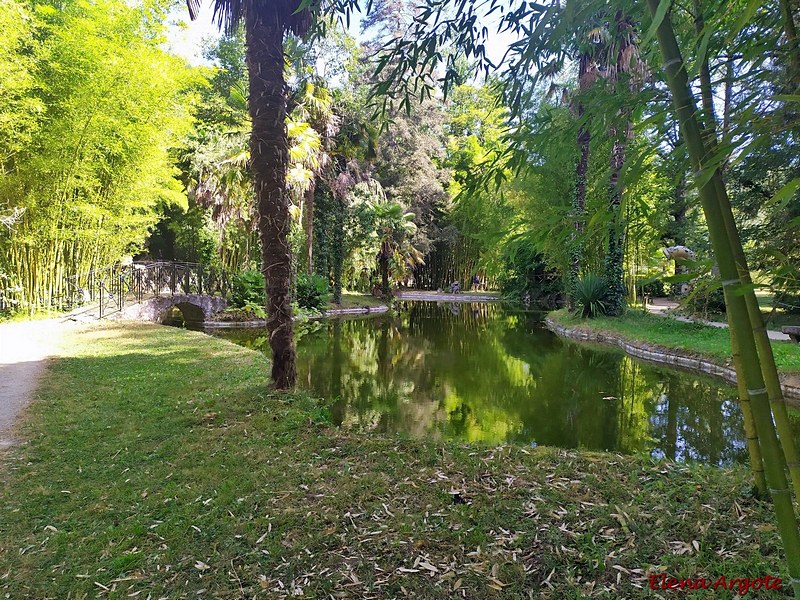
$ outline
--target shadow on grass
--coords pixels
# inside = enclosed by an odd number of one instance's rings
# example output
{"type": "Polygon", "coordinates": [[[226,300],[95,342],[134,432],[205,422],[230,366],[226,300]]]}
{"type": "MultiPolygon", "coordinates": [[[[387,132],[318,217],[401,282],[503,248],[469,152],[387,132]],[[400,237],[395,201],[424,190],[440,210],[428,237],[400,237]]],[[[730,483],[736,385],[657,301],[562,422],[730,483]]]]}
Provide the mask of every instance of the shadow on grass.
{"type": "Polygon", "coordinates": [[[0,528],[0,590],[10,598],[153,597],[281,598],[297,596],[449,598],[463,589],[473,598],[519,598],[547,591],[546,581],[555,581],[566,597],[590,596],[645,598],[646,571],[654,565],[680,576],[698,573],[759,576],[775,572],[783,559],[768,507],[739,495],[748,476],[743,469],[718,470],[548,449],[497,448],[352,435],[323,425],[324,404],[304,395],[272,394],[267,389],[268,366],[262,355],[201,334],[139,325],[122,325],[73,333],[68,355],[54,363],[25,426],[31,442],[12,450],[1,474],[0,513],[8,518],[0,528]]]}

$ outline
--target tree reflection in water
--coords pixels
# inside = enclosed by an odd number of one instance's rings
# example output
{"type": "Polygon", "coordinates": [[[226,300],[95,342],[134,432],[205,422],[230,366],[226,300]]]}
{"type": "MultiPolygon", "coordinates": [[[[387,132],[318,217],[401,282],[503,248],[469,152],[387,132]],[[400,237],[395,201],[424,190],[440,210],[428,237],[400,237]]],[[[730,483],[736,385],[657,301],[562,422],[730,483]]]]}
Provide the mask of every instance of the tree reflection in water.
{"type": "MultiPolygon", "coordinates": [[[[418,437],[445,438],[492,443],[535,443],[568,448],[650,453],[653,457],[721,464],[746,461],[746,446],[734,389],[708,378],[643,364],[624,355],[562,341],[543,328],[536,313],[506,311],[494,304],[453,305],[417,302],[402,305],[397,315],[329,321],[316,325],[298,340],[298,382],[316,394],[336,400],[332,412],[336,424],[383,432],[400,432],[418,437]]],[[[259,334],[227,331],[220,334],[250,347],[258,346],[259,334]]]]}

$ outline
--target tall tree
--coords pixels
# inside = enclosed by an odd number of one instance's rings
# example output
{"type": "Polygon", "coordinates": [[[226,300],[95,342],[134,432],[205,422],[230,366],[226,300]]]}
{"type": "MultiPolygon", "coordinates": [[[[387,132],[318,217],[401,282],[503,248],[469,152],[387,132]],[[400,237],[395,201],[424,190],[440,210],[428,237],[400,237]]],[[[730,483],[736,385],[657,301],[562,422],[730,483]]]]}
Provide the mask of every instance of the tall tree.
{"type": "MultiPolygon", "coordinates": [[[[287,110],[287,86],[284,74],[285,63],[284,38],[289,32],[302,37],[309,32],[315,16],[302,0],[251,0],[244,2],[232,0],[214,0],[214,15],[219,26],[232,33],[244,22],[249,86],[248,104],[251,122],[250,153],[262,254],[262,269],[266,282],[269,343],[272,351],[272,378],[275,389],[285,390],[293,388],[296,382],[296,356],[293,337],[293,319],[290,295],[292,272],[291,248],[288,237],[291,225],[286,179],[289,160],[289,145],[286,122],[287,110]]],[[[190,17],[195,18],[200,5],[200,0],[187,0],[190,17]]]]}
{"type": "Polygon", "coordinates": [[[609,314],[618,316],[624,311],[626,298],[624,276],[625,225],[621,209],[623,194],[623,184],[621,177],[628,143],[632,137],[632,109],[630,95],[636,88],[642,68],[642,63],[639,59],[638,42],[636,28],[632,18],[619,9],[609,23],[610,34],[605,51],[607,56],[605,62],[607,77],[616,95],[624,100],[616,114],[611,117],[609,133],[612,143],[610,162],[609,191],[609,208],[610,216],[608,232],[608,243],[605,264],[605,276],[608,287],[607,310],[609,314]],[[621,127],[616,124],[621,121],[621,127]]]}

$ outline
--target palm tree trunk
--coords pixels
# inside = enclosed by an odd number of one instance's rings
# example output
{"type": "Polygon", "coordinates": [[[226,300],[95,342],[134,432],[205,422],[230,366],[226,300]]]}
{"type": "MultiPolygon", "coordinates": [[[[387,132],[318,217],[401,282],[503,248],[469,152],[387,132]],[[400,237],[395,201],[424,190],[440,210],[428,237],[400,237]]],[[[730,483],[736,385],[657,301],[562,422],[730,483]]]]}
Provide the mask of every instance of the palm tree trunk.
{"type": "Polygon", "coordinates": [[[390,254],[384,244],[381,249],[379,260],[382,282],[382,291],[384,298],[388,298],[390,293],[389,276],[389,258],[390,254]]]}
{"type": "MultiPolygon", "coordinates": [[[[796,597],[800,598],[800,533],[784,468],[786,463],[776,434],[761,365],[748,309],[743,297],[736,292],[743,286],[734,251],[735,241],[730,238],[722,208],[728,203],[724,185],[718,171],[709,179],[703,177],[703,168],[716,169],[716,165],[704,163],[710,158],[703,133],[696,116],[697,105],[689,87],[688,76],[671,22],[671,18],[667,13],[658,25],[657,36],[661,55],[664,61],[668,84],[673,96],[673,104],[682,128],[693,169],[697,174],[701,201],[715,254],[718,261],[730,317],[731,331],[741,356],[736,376],[745,382],[763,455],[763,461],[767,483],[769,487],[788,564],[788,569],[796,597]]],[[[650,11],[655,19],[661,0],[647,0],[650,11]]]]}
{"type": "Polygon", "coordinates": [[[342,278],[345,255],[345,241],[344,226],[347,207],[343,198],[338,193],[334,193],[334,205],[335,209],[334,218],[332,248],[332,257],[333,294],[332,301],[335,304],[341,304],[342,300],[342,278]]]}
{"type": "Polygon", "coordinates": [[[294,347],[290,288],[292,265],[290,245],[288,239],[290,225],[289,202],[285,187],[288,159],[288,139],[285,121],[287,99],[284,66],[283,38],[285,27],[280,11],[264,10],[248,10],[245,17],[247,57],[249,80],[249,110],[252,123],[250,146],[253,177],[257,207],[259,232],[262,248],[262,270],[266,280],[267,308],[268,315],[267,326],[272,355],[272,379],[275,388],[281,390],[291,389],[296,383],[296,355],[294,347]]]}

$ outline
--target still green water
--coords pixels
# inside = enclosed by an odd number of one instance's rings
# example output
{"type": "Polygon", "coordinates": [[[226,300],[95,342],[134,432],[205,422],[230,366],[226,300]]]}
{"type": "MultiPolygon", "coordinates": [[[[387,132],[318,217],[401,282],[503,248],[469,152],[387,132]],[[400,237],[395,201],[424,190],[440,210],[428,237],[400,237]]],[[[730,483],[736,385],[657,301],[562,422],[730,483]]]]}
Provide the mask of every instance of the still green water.
{"type": "MultiPolygon", "coordinates": [[[[742,421],[734,389],[716,380],[642,363],[625,355],[561,340],[544,328],[537,313],[508,311],[495,304],[443,304],[417,302],[401,304],[397,315],[321,321],[298,327],[298,385],[333,401],[332,414],[335,424],[367,431],[399,433],[432,439],[447,438],[473,442],[531,444],[649,454],[653,457],[724,465],[747,460],[742,421]]],[[[270,351],[263,330],[215,330],[210,332],[245,346],[270,351]]]]}

